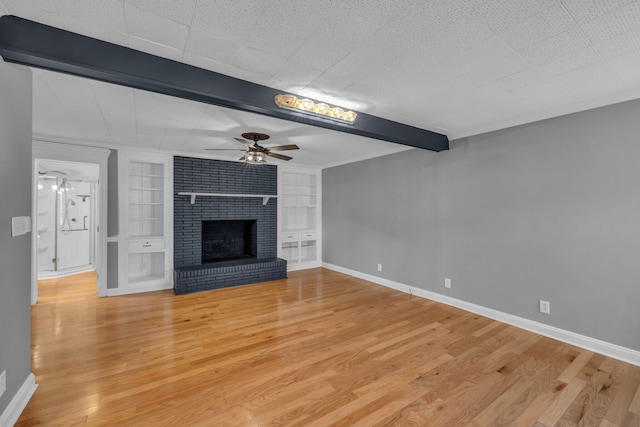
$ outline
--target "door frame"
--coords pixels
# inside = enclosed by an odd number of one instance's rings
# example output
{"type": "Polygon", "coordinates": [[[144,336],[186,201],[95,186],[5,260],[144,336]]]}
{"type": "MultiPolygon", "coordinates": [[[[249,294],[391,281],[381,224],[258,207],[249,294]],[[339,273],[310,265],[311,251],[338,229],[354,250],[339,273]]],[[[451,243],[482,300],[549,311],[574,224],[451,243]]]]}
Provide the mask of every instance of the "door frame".
{"type": "MultiPolygon", "coordinates": [[[[108,192],[107,181],[109,149],[79,145],[75,144],[34,139],[32,147],[32,219],[37,218],[37,187],[38,171],[36,167],[36,160],[55,160],[97,164],[99,168],[99,178],[96,187],[96,196],[97,202],[96,211],[98,215],[96,238],[96,255],[97,289],[98,296],[102,297],[107,295],[107,216],[108,212],[107,201],[108,192]]],[[[38,299],[37,270],[37,233],[32,232],[31,257],[31,305],[35,304],[38,299]]]]}

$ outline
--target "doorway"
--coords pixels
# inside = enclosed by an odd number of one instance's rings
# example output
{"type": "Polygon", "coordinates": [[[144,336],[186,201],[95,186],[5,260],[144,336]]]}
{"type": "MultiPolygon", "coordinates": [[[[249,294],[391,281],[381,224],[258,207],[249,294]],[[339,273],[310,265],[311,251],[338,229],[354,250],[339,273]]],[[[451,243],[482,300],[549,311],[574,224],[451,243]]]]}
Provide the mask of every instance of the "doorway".
{"type": "Polygon", "coordinates": [[[107,162],[110,150],[48,141],[33,141],[32,229],[32,270],[31,301],[34,305],[38,299],[38,279],[52,279],[95,270],[96,282],[96,291],[99,296],[106,296],[106,274],[107,162]]]}
{"type": "Polygon", "coordinates": [[[79,273],[95,270],[96,265],[96,186],[99,176],[99,168],[97,164],[60,161],[36,158],[37,182],[36,214],[34,228],[37,241],[37,279],[57,278],[79,273]]]}

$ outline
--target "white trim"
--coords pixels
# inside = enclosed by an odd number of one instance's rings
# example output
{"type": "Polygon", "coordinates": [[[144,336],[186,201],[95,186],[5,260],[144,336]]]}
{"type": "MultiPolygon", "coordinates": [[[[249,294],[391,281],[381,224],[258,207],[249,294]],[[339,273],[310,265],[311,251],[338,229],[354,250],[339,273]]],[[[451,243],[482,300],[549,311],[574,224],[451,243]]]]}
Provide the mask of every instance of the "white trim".
{"type": "Polygon", "coordinates": [[[139,293],[157,291],[173,289],[173,282],[168,284],[160,285],[154,285],[134,287],[123,287],[113,288],[107,289],[107,296],[119,296],[139,293]]]}
{"type": "Polygon", "coordinates": [[[27,377],[18,391],[0,416],[0,426],[12,426],[16,423],[38,386],[35,382],[35,377],[33,373],[30,373],[27,377]]]}
{"type": "Polygon", "coordinates": [[[168,289],[172,289],[174,285],[173,256],[173,215],[173,193],[173,170],[174,158],[167,151],[155,153],[145,152],[135,149],[119,149],[118,154],[118,195],[119,205],[118,212],[119,220],[118,249],[118,287],[107,289],[107,296],[114,296],[168,289]],[[163,210],[164,220],[162,236],[147,237],[137,236],[130,236],[129,223],[129,213],[130,205],[128,197],[130,184],[129,165],[131,161],[159,163],[164,164],[163,193],[164,206],[163,210]],[[163,250],[151,250],[146,252],[164,253],[164,274],[160,277],[150,277],[146,280],[135,281],[134,283],[129,283],[129,249],[131,241],[147,240],[160,241],[165,243],[163,250]]]}
{"type": "Polygon", "coordinates": [[[142,147],[130,144],[119,144],[108,141],[87,140],[67,137],[61,138],[57,136],[38,133],[33,135],[33,140],[38,142],[79,146],[113,150],[120,152],[132,152],[146,154],[166,155],[208,159],[244,163],[244,161],[223,158],[214,154],[193,152],[163,148],[142,147]]]}
{"type": "MultiPolygon", "coordinates": [[[[106,239],[108,206],[107,208],[108,180],[108,158],[110,153],[109,149],[62,143],[46,142],[34,140],[32,146],[32,171],[34,178],[32,185],[32,217],[36,218],[35,190],[37,179],[36,160],[46,159],[98,164],[99,168],[99,180],[95,190],[99,196],[97,200],[98,205],[96,211],[98,218],[97,226],[100,230],[97,237],[95,267],[97,271],[97,290],[98,296],[106,296],[107,282],[107,244],[106,239]]],[[[32,305],[36,303],[38,294],[37,273],[36,233],[32,233],[32,254],[31,267],[32,271],[31,284],[31,301],[32,305]]]]}
{"type": "Polygon", "coordinates": [[[89,264],[84,266],[72,267],[65,269],[56,271],[40,272],[38,276],[38,280],[45,279],[56,279],[73,275],[95,271],[95,266],[89,264]]]}
{"type": "MultiPolygon", "coordinates": [[[[218,160],[240,163],[246,163],[236,158],[226,158],[219,155],[203,152],[194,152],[168,148],[163,148],[141,147],[129,144],[118,144],[111,141],[89,140],[65,137],[63,138],[53,135],[38,133],[33,135],[34,140],[45,142],[67,144],[73,144],[91,147],[106,148],[116,150],[134,150],[142,152],[157,153],[169,153],[173,156],[218,160]]],[[[296,162],[296,166],[292,166],[282,163],[267,163],[278,167],[282,166],[287,168],[310,169],[321,170],[334,167],[389,155],[413,149],[416,147],[390,143],[389,148],[355,157],[324,164],[308,164],[296,162]]]]}
{"type": "Polygon", "coordinates": [[[487,124],[483,126],[474,127],[460,132],[450,131],[447,135],[450,141],[483,134],[538,122],[546,120],[558,119],[564,116],[598,108],[634,100],[640,97],[640,89],[636,88],[632,90],[627,90],[611,94],[602,98],[597,98],[584,101],[571,105],[565,105],[555,108],[546,109],[524,116],[519,115],[512,119],[503,121],[499,124],[487,124]]]}
{"type": "Polygon", "coordinates": [[[37,229],[38,225],[37,218],[38,197],[37,192],[38,174],[37,170],[38,168],[37,161],[32,151],[32,176],[31,189],[32,193],[31,214],[32,225],[31,240],[31,272],[30,285],[31,289],[30,296],[30,301],[31,305],[36,304],[38,299],[38,288],[37,279],[38,281],[37,250],[38,245],[37,238],[38,233],[37,229]]]}
{"type": "Polygon", "coordinates": [[[322,266],[328,269],[349,275],[400,291],[448,305],[530,331],[534,333],[601,354],[635,365],[640,367],[640,351],[638,351],[555,327],[478,305],[423,289],[381,278],[339,266],[323,262],[322,266]]]}
{"type": "MultiPolygon", "coordinates": [[[[109,141],[93,141],[82,138],[59,137],[54,135],[50,135],[41,133],[35,133],[32,135],[32,139],[39,142],[59,144],[75,145],[88,147],[105,148],[115,148],[119,146],[109,141]]],[[[119,147],[123,147],[121,144],[119,147]]]]}
{"type": "Polygon", "coordinates": [[[398,144],[394,144],[398,147],[391,147],[388,149],[377,151],[373,153],[368,154],[364,154],[361,156],[350,158],[347,160],[342,160],[334,162],[319,166],[314,166],[317,168],[326,169],[347,164],[358,162],[375,158],[394,154],[414,149],[417,147],[409,146],[402,146],[398,144]]]}
{"type": "MultiPolygon", "coordinates": [[[[76,144],[90,147],[103,148],[118,150],[134,151],[142,153],[161,154],[174,156],[226,161],[240,163],[246,163],[235,158],[226,158],[216,154],[195,152],[166,148],[162,148],[140,147],[135,145],[117,144],[110,141],[100,141],[96,140],[92,141],[67,137],[63,138],[54,135],[41,134],[34,134],[33,139],[38,141],[45,142],[65,144],[76,144]]],[[[311,168],[320,168],[320,166],[308,166],[311,168]]],[[[275,163],[268,163],[272,165],[279,166],[275,163]]]]}
{"type": "Polygon", "coordinates": [[[322,261],[311,261],[313,262],[294,263],[290,265],[288,262],[287,267],[287,271],[290,272],[309,269],[321,267],[323,266],[321,262],[322,261]]]}

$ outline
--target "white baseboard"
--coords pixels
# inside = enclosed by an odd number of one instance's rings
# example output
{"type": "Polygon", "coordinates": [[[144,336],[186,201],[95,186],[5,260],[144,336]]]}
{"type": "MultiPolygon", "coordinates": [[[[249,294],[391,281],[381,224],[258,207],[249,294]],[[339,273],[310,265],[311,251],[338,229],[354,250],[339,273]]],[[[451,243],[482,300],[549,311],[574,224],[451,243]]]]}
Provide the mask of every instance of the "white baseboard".
{"type": "Polygon", "coordinates": [[[54,272],[42,272],[38,274],[38,280],[45,279],[56,279],[87,272],[94,271],[96,266],[90,265],[85,266],[68,268],[60,271],[54,272]]]}
{"type": "Polygon", "coordinates": [[[26,406],[38,386],[35,382],[35,377],[33,373],[30,373],[22,385],[5,410],[0,415],[0,427],[7,427],[12,426],[16,423],[26,406]]]}
{"type": "Polygon", "coordinates": [[[601,354],[635,365],[640,366],[640,351],[631,349],[541,323],[528,319],[506,313],[447,296],[430,291],[396,282],[328,263],[323,263],[323,267],[335,271],[349,275],[400,291],[448,305],[511,325],[569,344],[601,354]]]}
{"type": "Polygon", "coordinates": [[[287,271],[290,272],[308,269],[322,267],[322,263],[318,261],[314,261],[312,262],[296,263],[287,265],[287,271]]]}
{"type": "Polygon", "coordinates": [[[107,289],[107,296],[119,296],[140,293],[146,292],[150,292],[162,290],[173,289],[173,284],[167,284],[163,285],[157,285],[147,286],[131,287],[113,288],[107,289]]]}

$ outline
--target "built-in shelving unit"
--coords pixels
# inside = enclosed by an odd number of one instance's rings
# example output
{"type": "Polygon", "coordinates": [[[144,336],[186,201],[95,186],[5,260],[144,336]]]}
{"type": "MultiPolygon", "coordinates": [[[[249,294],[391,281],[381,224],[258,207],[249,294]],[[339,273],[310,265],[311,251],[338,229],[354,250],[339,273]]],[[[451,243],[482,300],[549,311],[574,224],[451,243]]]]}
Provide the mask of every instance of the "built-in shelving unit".
{"type": "Polygon", "coordinates": [[[126,293],[169,288],[172,284],[171,226],[172,222],[172,156],[120,150],[118,158],[120,214],[119,263],[119,272],[118,293],[126,293]]]}
{"type": "Polygon", "coordinates": [[[130,160],[128,166],[128,180],[129,184],[128,195],[128,206],[129,238],[164,237],[164,211],[165,187],[164,183],[165,173],[165,163],[155,163],[139,160],[130,160]]]}
{"type": "Polygon", "coordinates": [[[321,262],[320,238],[321,222],[320,192],[321,176],[320,170],[311,169],[279,167],[279,256],[287,260],[289,270],[309,268],[320,266],[321,262]]]}

